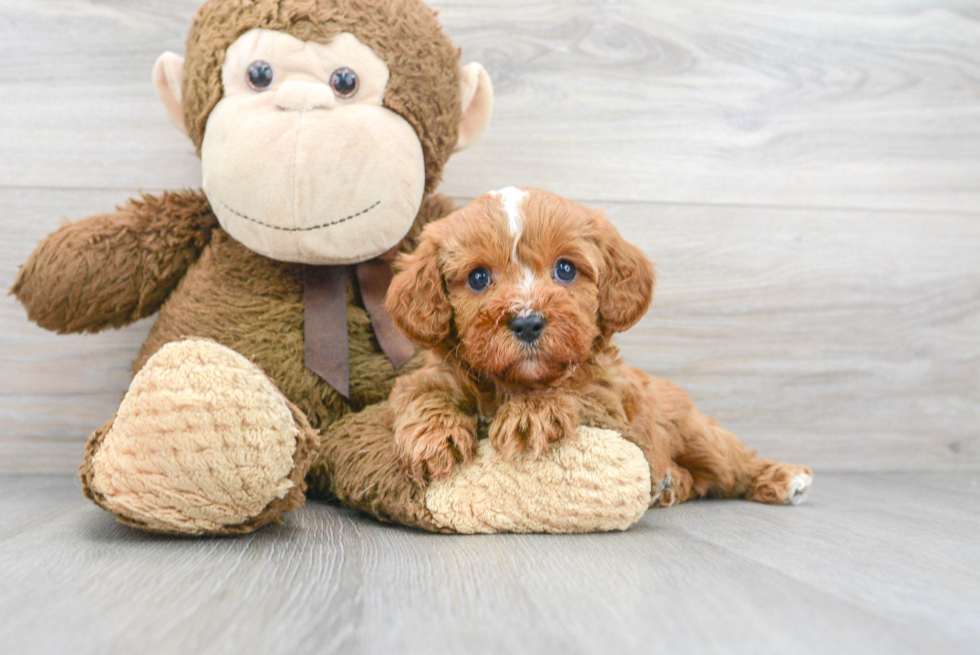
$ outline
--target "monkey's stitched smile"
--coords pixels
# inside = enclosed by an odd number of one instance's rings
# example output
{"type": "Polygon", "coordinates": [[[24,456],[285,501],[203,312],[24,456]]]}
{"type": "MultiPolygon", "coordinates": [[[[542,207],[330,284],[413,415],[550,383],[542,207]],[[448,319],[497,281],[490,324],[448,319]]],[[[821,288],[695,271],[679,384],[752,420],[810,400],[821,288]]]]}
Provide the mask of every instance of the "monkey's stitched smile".
{"type": "Polygon", "coordinates": [[[244,219],[264,227],[280,231],[289,232],[307,232],[322,229],[340,224],[366,214],[376,208],[381,204],[380,200],[367,208],[349,216],[318,225],[314,226],[298,228],[292,228],[273,225],[264,222],[250,217],[234,209],[222,200],[219,200],[226,209],[236,215],[244,219]]]}

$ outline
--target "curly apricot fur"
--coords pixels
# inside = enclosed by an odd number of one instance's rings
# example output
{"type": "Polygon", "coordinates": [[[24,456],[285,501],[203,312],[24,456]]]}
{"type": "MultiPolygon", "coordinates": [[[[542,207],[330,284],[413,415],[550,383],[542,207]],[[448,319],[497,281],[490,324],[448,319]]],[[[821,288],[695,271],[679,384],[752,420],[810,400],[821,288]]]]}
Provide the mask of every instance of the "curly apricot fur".
{"type": "Polygon", "coordinates": [[[489,419],[489,441],[504,457],[539,456],[576,428],[580,420],[618,430],[641,448],[649,463],[653,482],[651,505],[668,506],[696,497],[744,497],[771,504],[796,503],[809,484],[810,468],[759,458],[733,435],[699,412],[685,393],[674,385],[626,366],[609,338],[639,321],[653,300],[654,269],[641,250],[627,243],[605,216],[541,190],[511,190],[478,198],[472,205],[426,227],[419,251],[402,259],[388,299],[389,309],[410,338],[430,349],[424,368],[399,380],[392,395],[398,453],[416,481],[448,475],[457,462],[467,462],[476,444],[476,416],[489,419]],[[510,318],[533,313],[546,319],[544,330],[532,343],[522,342],[509,327],[510,318]],[[574,262],[579,275],[569,284],[549,275],[558,259],[574,262]],[[488,288],[476,291],[467,285],[468,274],[479,266],[489,269],[493,280],[488,288]],[[501,201],[504,195],[521,200],[516,208],[501,201]]]}

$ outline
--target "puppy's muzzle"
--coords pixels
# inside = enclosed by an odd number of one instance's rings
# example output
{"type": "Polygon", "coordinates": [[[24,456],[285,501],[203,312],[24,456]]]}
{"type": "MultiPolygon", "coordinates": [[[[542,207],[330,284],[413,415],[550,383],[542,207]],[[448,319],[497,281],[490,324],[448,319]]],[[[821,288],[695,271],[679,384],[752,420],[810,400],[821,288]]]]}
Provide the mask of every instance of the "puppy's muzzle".
{"type": "Polygon", "coordinates": [[[534,343],[539,339],[546,325],[546,319],[542,316],[538,314],[533,314],[528,316],[522,316],[513,318],[508,322],[508,326],[519,341],[529,345],[534,343]]]}

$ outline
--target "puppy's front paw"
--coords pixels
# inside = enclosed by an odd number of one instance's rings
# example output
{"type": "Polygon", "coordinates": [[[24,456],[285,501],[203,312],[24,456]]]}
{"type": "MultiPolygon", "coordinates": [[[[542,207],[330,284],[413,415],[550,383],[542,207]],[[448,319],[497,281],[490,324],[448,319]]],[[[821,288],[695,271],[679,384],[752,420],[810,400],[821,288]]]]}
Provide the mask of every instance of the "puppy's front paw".
{"type": "Polygon", "coordinates": [[[490,425],[488,431],[491,444],[504,458],[510,460],[521,454],[530,451],[539,456],[547,452],[551,446],[570,434],[574,434],[578,421],[581,406],[569,395],[555,395],[543,397],[532,396],[514,398],[502,405],[490,425]]]}
{"type": "Polygon", "coordinates": [[[409,477],[421,486],[431,480],[437,480],[449,477],[458,461],[464,463],[471,461],[475,455],[477,442],[476,431],[476,420],[461,414],[451,413],[438,413],[401,421],[395,428],[395,440],[399,458],[407,470],[409,477]]]}

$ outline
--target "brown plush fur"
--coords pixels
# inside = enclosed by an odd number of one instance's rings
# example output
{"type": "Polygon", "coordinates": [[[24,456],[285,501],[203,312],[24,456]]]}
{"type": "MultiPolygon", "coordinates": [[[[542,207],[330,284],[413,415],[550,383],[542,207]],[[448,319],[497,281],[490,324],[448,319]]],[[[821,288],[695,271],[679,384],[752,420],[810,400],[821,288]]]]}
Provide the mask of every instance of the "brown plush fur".
{"type": "Polygon", "coordinates": [[[473,458],[477,442],[477,417],[489,418],[489,441],[503,456],[538,455],[573,431],[587,415],[599,415],[642,449],[651,467],[651,479],[662,485],[655,497],[664,505],[702,496],[741,496],[768,503],[791,503],[793,477],[812,474],[808,468],[758,458],[733,435],[699,413],[687,396],[674,385],[625,366],[609,338],[637,323],[652,302],[654,268],[639,249],[625,242],[604,216],[546,192],[531,189],[523,199],[516,216],[508,216],[500,197],[492,193],[426,229],[419,251],[403,258],[389,292],[388,309],[406,334],[431,350],[424,368],[397,381],[391,400],[396,447],[412,478],[419,482],[449,476],[456,464],[473,458]],[[537,313],[547,321],[539,339],[530,344],[519,341],[508,324],[513,317],[537,313]],[[466,282],[470,273],[481,266],[492,272],[492,283],[486,290],[474,290],[466,282]],[[559,259],[574,263],[579,274],[571,283],[562,282],[553,273],[559,259]]]}
{"type": "Polygon", "coordinates": [[[443,167],[457,143],[461,109],[459,101],[459,52],[442,30],[433,11],[418,0],[208,0],[198,11],[186,44],[187,61],[183,87],[185,122],[190,136],[200,152],[207,118],[222,96],[221,71],[226,49],[244,33],[257,27],[288,33],[303,41],[327,43],[343,31],[351,33],[383,59],[391,70],[384,105],[412,125],[422,144],[426,169],[426,193],[433,191],[440,180],[443,167]]]}
{"type": "Polygon", "coordinates": [[[62,333],[91,332],[120,327],[155,313],[208,244],[217,222],[204,195],[198,192],[167,193],[157,196],[144,195],[112,213],[93,216],[83,221],[66,224],[44,240],[21,267],[12,291],[26,308],[30,319],[42,327],[62,333]]]}
{"type": "Polygon", "coordinates": [[[436,532],[447,531],[437,526],[425,504],[425,491],[407,477],[395,450],[391,435],[391,415],[386,402],[368,407],[364,411],[347,415],[325,430],[322,442],[320,459],[308,478],[312,494],[321,497],[337,497],[345,504],[362,511],[382,521],[392,522],[436,532]]]}
{"type": "MultiPolygon", "coordinates": [[[[161,312],[134,364],[134,373],[163,345],[186,336],[209,338],[248,356],[267,374],[285,396],[297,404],[309,418],[314,428],[320,429],[348,412],[385,399],[398,373],[378,346],[373,334],[370,319],[358,295],[351,275],[348,293],[348,322],[351,369],[351,388],[349,400],[344,398],[304,365],[304,323],[302,266],[268,259],[254,253],[235,241],[220,228],[215,230],[210,245],[173,292],[161,312]]],[[[452,202],[440,196],[432,196],[425,202],[413,229],[416,235],[424,224],[447,213],[452,202]]],[[[409,249],[413,246],[411,233],[402,247],[409,249]]]]}
{"type": "MultiPolygon", "coordinates": [[[[397,372],[375,341],[370,319],[350,278],[348,314],[351,375],[350,398],[346,399],[304,365],[302,266],[271,260],[251,252],[209,221],[207,225],[211,238],[197,261],[189,265],[175,289],[155,289],[164,299],[159,316],[132,367],[135,374],[162,345],[191,336],[212,339],[249,357],[302,412],[301,430],[311,424],[313,431],[325,429],[342,416],[386,399],[398,373],[416,369],[422,363],[420,354],[397,372]]],[[[48,328],[64,332],[85,330],[96,331],[141,317],[131,310],[102,314],[45,311],[69,298],[82,300],[101,291],[93,276],[110,272],[96,265],[106,254],[85,247],[92,242],[99,245],[107,217],[101,216],[68,225],[45,240],[32,256],[30,270],[23,269],[13,290],[35,320],[40,315],[48,328]],[[62,276],[63,267],[80,259],[74,270],[82,268],[87,275],[62,276]],[[54,289],[58,296],[42,292],[46,289],[54,289]],[[59,248],[48,245],[56,239],[59,248]]],[[[373,496],[373,504],[365,504],[362,481],[379,482],[389,472],[395,476],[383,484],[396,487],[414,487],[398,468],[376,469],[371,457],[395,461],[389,438],[380,440],[370,430],[342,429],[321,440],[315,461],[297,467],[295,473],[301,480],[308,470],[312,494],[333,496],[380,517],[430,529],[424,519],[424,498],[415,491],[373,496]]],[[[132,268],[148,268],[139,244],[158,237],[146,234],[146,228],[159,224],[155,215],[129,226],[116,241],[117,247],[139,261],[132,268]]],[[[452,208],[451,201],[436,194],[427,198],[401,249],[410,251],[425,224],[446,215],[452,208]]],[[[298,491],[273,504],[258,517],[241,526],[231,526],[222,532],[229,534],[252,531],[303,503],[302,488],[298,491]]],[[[88,490],[92,457],[112,421],[91,437],[80,472],[84,489],[88,490]]],[[[131,216],[135,202],[120,212],[125,219],[131,216]]],[[[316,445],[296,451],[303,458],[316,445]]],[[[87,490],[86,495],[99,505],[99,499],[87,490]]],[[[117,516],[132,527],[146,528],[117,516]]],[[[102,303],[114,301],[107,295],[102,303]]],[[[70,307],[87,307],[82,302],[70,307]]]]}
{"type": "MultiPolygon", "coordinates": [[[[221,229],[203,192],[188,191],[141,197],[112,212],[65,225],[42,242],[21,269],[11,292],[25,305],[29,317],[43,327],[63,333],[117,328],[160,311],[159,317],[133,366],[135,373],[164,344],[190,336],[213,339],[253,360],[297,407],[314,430],[323,430],[344,415],[388,398],[396,372],[378,345],[352,275],[348,296],[351,396],[346,400],[305,366],[302,267],[265,258],[246,249],[221,229]]],[[[457,142],[461,110],[459,94],[459,53],[437,23],[434,12],[418,0],[211,0],[200,7],[188,39],[183,94],[186,123],[192,140],[200,149],[208,116],[222,96],[221,69],[226,48],[246,31],[257,27],[279,30],[305,40],[326,42],[341,32],[351,32],[386,61],[391,73],[384,104],[413,125],[422,144],[426,168],[426,195],[414,224],[399,249],[410,251],[425,224],[450,212],[452,202],[432,193],[457,142]]],[[[377,480],[371,459],[355,456],[330,461],[335,444],[327,443],[312,469],[313,492],[332,494],[359,507],[364,496],[358,480],[377,480]]],[[[385,510],[375,501],[376,512],[416,526],[425,521],[408,518],[425,507],[415,491],[394,496],[385,510]]],[[[228,533],[252,530],[303,501],[302,491],[272,505],[245,525],[227,528],[228,533]]],[[[352,432],[337,435],[351,440],[351,453],[377,450],[384,459],[391,444],[352,432]]],[[[90,461],[107,427],[92,436],[81,476],[91,475],[90,461]]],[[[297,475],[302,477],[306,467],[297,462],[297,475]]],[[[401,370],[417,368],[418,357],[401,370]]]]}

